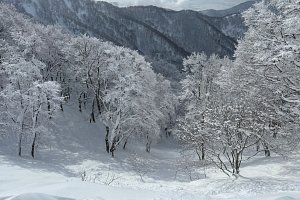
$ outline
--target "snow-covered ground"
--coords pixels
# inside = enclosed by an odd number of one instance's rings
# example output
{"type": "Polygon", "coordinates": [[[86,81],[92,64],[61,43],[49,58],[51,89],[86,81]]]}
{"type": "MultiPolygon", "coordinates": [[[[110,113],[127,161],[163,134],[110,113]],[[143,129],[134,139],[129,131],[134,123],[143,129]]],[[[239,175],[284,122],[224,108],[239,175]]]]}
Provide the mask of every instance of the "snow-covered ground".
{"type": "Polygon", "coordinates": [[[151,154],[144,153],[143,146],[130,145],[126,151],[118,151],[114,159],[105,153],[104,145],[103,126],[89,123],[88,116],[75,111],[69,106],[57,121],[64,127],[56,131],[55,140],[49,139],[46,147],[40,148],[37,159],[20,158],[8,153],[5,143],[1,143],[0,150],[0,200],[65,200],[70,199],[93,200],[189,200],[216,199],[251,199],[274,200],[289,200],[300,199],[300,156],[296,152],[289,160],[278,157],[264,158],[257,158],[245,163],[241,171],[243,178],[236,179],[227,177],[218,170],[212,167],[195,169],[184,164],[178,147],[168,140],[153,147],[151,154]]]}

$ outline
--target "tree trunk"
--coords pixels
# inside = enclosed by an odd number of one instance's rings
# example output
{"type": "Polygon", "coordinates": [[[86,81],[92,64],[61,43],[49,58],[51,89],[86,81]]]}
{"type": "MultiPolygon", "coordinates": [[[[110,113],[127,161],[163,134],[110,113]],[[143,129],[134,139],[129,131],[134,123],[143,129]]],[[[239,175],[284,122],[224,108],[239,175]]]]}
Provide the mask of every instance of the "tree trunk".
{"type": "Polygon", "coordinates": [[[96,101],[99,114],[101,114],[101,108],[102,110],[101,106],[101,103],[99,99],[99,95],[96,96],[96,101]]]}
{"type": "Polygon", "coordinates": [[[265,157],[270,157],[271,155],[268,144],[264,143],[263,145],[264,147],[265,157]]]}
{"type": "Polygon", "coordinates": [[[105,138],[106,148],[107,153],[109,153],[110,146],[109,143],[109,138],[108,140],[109,136],[109,128],[110,127],[106,126],[106,134],[105,138]]]}
{"type": "Polygon", "coordinates": [[[114,138],[110,148],[111,156],[114,157],[114,153],[116,149],[117,138],[115,136],[114,138]]]}
{"type": "MultiPolygon", "coordinates": [[[[265,149],[265,155],[266,157],[270,157],[271,155],[270,154],[270,150],[269,149],[265,149]]],[[[267,148],[268,148],[268,147],[267,146],[267,148]]]]}
{"type": "Polygon", "coordinates": [[[235,171],[234,174],[238,175],[240,171],[239,169],[240,167],[239,153],[236,152],[235,155],[235,165],[234,163],[235,167],[235,171]]]}
{"type": "Polygon", "coordinates": [[[146,147],[146,152],[149,153],[150,153],[151,149],[151,143],[149,142],[147,142],[146,147]]]}
{"type": "Polygon", "coordinates": [[[79,107],[79,111],[82,112],[82,106],[81,95],[78,100],[79,105],[78,103],[79,107]]]}
{"type": "Polygon", "coordinates": [[[22,144],[23,132],[21,132],[19,137],[19,141],[18,148],[19,146],[18,150],[18,154],[21,158],[22,154],[22,144]]]}
{"type": "Polygon", "coordinates": [[[205,160],[205,155],[204,142],[202,142],[201,145],[201,159],[204,160],[205,160]]]}
{"type": "Polygon", "coordinates": [[[256,148],[257,153],[260,149],[260,142],[257,142],[256,147],[256,148]]]}
{"type": "Polygon", "coordinates": [[[123,150],[125,150],[127,146],[128,142],[128,140],[130,136],[128,136],[125,140],[123,147],[123,150]]]}
{"type": "Polygon", "coordinates": [[[147,139],[146,148],[146,152],[149,153],[150,153],[152,140],[151,139],[147,134],[147,139]]]}
{"type": "Polygon", "coordinates": [[[83,101],[85,110],[86,108],[87,98],[87,94],[85,92],[83,95],[83,101]]]}
{"type": "Polygon", "coordinates": [[[37,134],[35,132],[34,137],[31,150],[31,154],[32,158],[35,158],[36,142],[37,138],[37,134]]]}
{"type": "Polygon", "coordinates": [[[93,101],[92,107],[92,111],[90,121],[90,123],[94,122],[95,123],[96,122],[95,118],[95,114],[94,110],[95,108],[95,98],[93,101]]]}
{"type": "Polygon", "coordinates": [[[90,121],[90,123],[94,122],[95,123],[96,122],[95,117],[94,111],[92,111],[90,121]]]}
{"type": "Polygon", "coordinates": [[[128,139],[126,139],[123,146],[123,150],[127,150],[126,149],[128,139]]]}
{"type": "Polygon", "coordinates": [[[166,139],[167,137],[168,139],[168,128],[165,128],[166,139]]]}
{"type": "Polygon", "coordinates": [[[50,100],[47,96],[47,107],[49,115],[49,119],[51,119],[52,118],[51,113],[51,107],[50,100]]]}
{"type": "Polygon", "coordinates": [[[113,144],[111,150],[110,148],[111,154],[111,156],[114,157],[114,154],[115,148],[113,144]]]}
{"type": "Polygon", "coordinates": [[[60,102],[60,108],[62,112],[64,111],[63,106],[62,102],[61,104],[60,102]]]}
{"type": "Polygon", "coordinates": [[[36,110],[35,115],[33,118],[33,124],[32,131],[33,129],[34,138],[32,143],[31,154],[32,158],[35,158],[36,145],[37,139],[38,135],[37,137],[36,126],[38,122],[38,118],[41,106],[41,103],[39,106],[39,109],[36,110]]]}

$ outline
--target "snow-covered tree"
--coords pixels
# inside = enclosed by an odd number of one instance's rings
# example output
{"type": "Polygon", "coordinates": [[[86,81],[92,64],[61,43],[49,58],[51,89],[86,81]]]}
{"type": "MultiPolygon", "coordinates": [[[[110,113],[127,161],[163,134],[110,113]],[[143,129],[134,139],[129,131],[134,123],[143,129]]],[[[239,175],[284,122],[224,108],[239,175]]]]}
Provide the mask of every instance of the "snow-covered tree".
{"type": "Polygon", "coordinates": [[[7,123],[16,131],[18,132],[19,141],[18,148],[18,153],[21,157],[22,151],[22,143],[24,137],[31,138],[31,154],[34,158],[37,143],[37,139],[40,134],[45,131],[45,121],[47,121],[55,110],[58,101],[60,101],[59,96],[59,85],[54,82],[41,82],[42,77],[38,65],[44,65],[36,60],[27,61],[22,58],[15,60],[17,63],[10,63],[4,62],[1,64],[3,71],[0,71],[8,77],[8,82],[0,93],[4,108],[2,108],[6,116],[9,116],[7,123]]]}
{"type": "Polygon", "coordinates": [[[59,97],[60,86],[56,82],[45,82],[41,73],[45,67],[44,63],[32,56],[27,56],[26,49],[26,44],[31,41],[27,34],[25,27],[29,29],[35,26],[8,6],[3,6],[0,10],[0,18],[6,34],[1,40],[0,55],[1,53],[0,72],[1,82],[0,97],[1,101],[0,108],[2,114],[0,119],[0,123],[5,125],[4,130],[6,135],[15,133],[18,138],[18,153],[21,157],[23,148],[24,147],[30,150],[32,157],[34,157],[40,134],[48,133],[47,128],[47,123],[54,113],[57,103],[61,100],[59,97]],[[21,40],[25,43],[20,44],[21,40]]]}
{"type": "Polygon", "coordinates": [[[266,155],[270,156],[270,149],[277,152],[288,145],[286,140],[279,142],[280,137],[287,138],[295,136],[295,141],[298,141],[296,133],[298,129],[294,127],[299,122],[299,85],[300,87],[299,60],[300,56],[299,51],[299,32],[298,28],[300,22],[295,19],[300,17],[299,6],[299,1],[293,1],[278,0],[274,1],[263,1],[258,3],[252,8],[244,13],[246,24],[249,28],[244,39],[240,41],[235,54],[236,59],[235,64],[235,68],[232,73],[233,85],[241,87],[236,90],[239,94],[239,98],[250,99],[256,103],[255,108],[259,116],[263,129],[261,137],[262,145],[265,150],[266,155]]]}
{"type": "Polygon", "coordinates": [[[175,92],[171,85],[170,81],[166,80],[163,76],[159,75],[157,75],[157,82],[155,90],[156,92],[156,99],[155,97],[156,104],[158,108],[162,113],[163,115],[161,119],[160,118],[159,123],[163,132],[165,132],[167,138],[171,136],[172,129],[174,128],[177,116],[178,99],[175,95],[175,92]]]}
{"type": "Polygon", "coordinates": [[[261,127],[254,121],[257,116],[251,105],[246,102],[235,101],[234,98],[223,96],[222,100],[214,103],[212,107],[210,107],[209,111],[205,113],[206,120],[205,125],[205,130],[210,137],[207,143],[207,157],[218,167],[225,173],[230,176],[232,174],[237,176],[240,172],[240,168],[243,161],[256,154],[256,152],[251,150],[256,146],[259,141],[257,137],[261,127]]]}
{"type": "Polygon", "coordinates": [[[270,156],[271,151],[281,154],[287,155],[296,146],[299,141],[299,137],[298,133],[299,127],[299,95],[298,91],[299,85],[299,70],[297,65],[299,58],[299,41],[297,35],[300,32],[294,27],[299,27],[299,22],[294,19],[299,17],[299,1],[295,1],[276,0],[274,1],[263,1],[255,4],[255,6],[244,13],[246,24],[249,28],[244,37],[238,44],[233,65],[225,70],[221,68],[221,72],[218,77],[218,83],[221,89],[219,93],[221,98],[214,104],[206,114],[205,129],[209,135],[213,135],[209,139],[207,150],[209,159],[227,174],[238,174],[243,160],[250,158],[245,157],[245,152],[251,157],[263,151],[266,156],[270,156]]]}
{"type": "MultiPolygon", "coordinates": [[[[96,122],[97,118],[101,120],[106,126],[106,151],[113,155],[117,147],[122,143],[125,149],[129,138],[139,138],[146,141],[146,150],[150,152],[150,146],[153,141],[158,139],[161,133],[158,121],[166,118],[170,118],[169,114],[162,113],[157,102],[158,94],[157,86],[158,86],[157,76],[153,71],[150,64],[145,61],[145,59],[136,52],[122,47],[115,47],[109,43],[103,42],[97,39],[85,36],[81,38],[75,38],[73,42],[76,70],[77,68],[77,78],[81,83],[79,95],[79,109],[82,110],[82,104],[91,105],[91,122],[96,122]]],[[[167,112],[168,108],[171,116],[173,115],[171,106],[163,110],[167,112]]],[[[166,97],[160,96],[163,100],[160,104],[167,103],[166,97]]]]}
{"type": "Polygon", "coordinates": [[[209,108],[208,106],[217,93],[218,91],[218,87],[215,83],[217,75],[221,68],[221,60],[217,55],[213,55],[208,58],[204,53],[200,54],[193,54],[184,61],[184,69],[187,74],[186,79],[182,81],[184,91],[181,98],[185,104],[186,110],[185,116],[179,121],[179,127],[178,136],[183,143],[191,144],[199,156],[202,161],[205,157],[205,144],[209,137],[204,130],[205,117],[205,113],[209,108]]]}

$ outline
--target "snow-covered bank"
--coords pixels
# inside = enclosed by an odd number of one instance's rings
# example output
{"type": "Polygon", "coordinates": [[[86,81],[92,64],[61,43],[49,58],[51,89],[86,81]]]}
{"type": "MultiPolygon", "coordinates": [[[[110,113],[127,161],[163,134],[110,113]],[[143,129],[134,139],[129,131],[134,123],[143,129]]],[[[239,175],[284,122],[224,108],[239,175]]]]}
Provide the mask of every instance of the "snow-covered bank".
{"type": "MultiPolygon", "coordinates": [[[[286,166],[282,162],[276,163],[269,162],[265,170],[259,165],[245,167],[243,171],[256,176],[248,179],[242,178],[236,180],[223,177],[213,178],[214,173],[219,173],[211,169],[209,176],[212,178],[203,179],[189,183],[174,181],[165,181],[148,177],[145,178],[145,182],[141,182],[135,174],[126,172],[122,172],[122,177],[110,185],[101,183],[95,183],[82,181],[80,177],[73,176],[60,171],[55,172],[52,167],[58,163],[48,163],[48,168],[43,161],[34,161],[0,155],[0,199],[4,199],[25,200],[29,199],[62,200],[65,198],[70,199],[95,200],[137,200],[141,199],[150,200],[177,200],[182,199],[186,200],[217,199],[252,199],[281,200],[300,199],[300,185],[299,176],[294,175],[289,174],[283,175],[286,166]]],[[[86,168],[88,163],[94,165],[96,161],[84,163],[82,168],[86,168]]],[[[100,166],[101,162],[97,164],[100,166]]]]}
{"type": "Polygon", "coordinates": [[[269,158],[258,158],[245,163],[242,169],[242,174],[246,178],[232,179],[228,178],[217,169],[210,167],[193,171],[194,181],[189,181],[189,172],[179,168],[180,154],[178,148],[171,141],[156,145],[152,150],[151,154],[146,153],[135,153],[135,149],[131,147],[125,151],[119,151],[114,160],[104,151],[104,136],[101,131],[101,126],[89,123],[86,115],[79,113],[69,105],[57,120],[65,125],[59,132],[65,134],[58,134],[53,141],[48,141],[47,148],[39,149],[37,159],[20,158],[12,155],[8,155],[2,151],[0,155],[0,199],[7,200],[34,200],[38,199],[45,200],[60,200],[69,199],[92,200],[183,200],[230,199],[234,200],[243,199],[283,200],[300,199],[300,160],[298,154],[292,155],[292,159],[287,160],[279,157],[269,158]],[[141,164],[133,163],[140,158],[141,164]]]}
{"type": "MultiPolygon", "coordinates": [[[[50,200],[76,199],[85,200],[138,200],[143,199],[148,200],[183,200],[228,199],[236,200],[241,199],[252,199],[281,200],[300,199],[300,158],[296,153],[288,160],[279,157],[259,158],[248,161],[242,168],[242,174],[245,178],[233,179],[228,178],[217,169],[212,167],[197,170],[180,168],[180,162],[181,156],[177,146],[168,140],[161,144],[156,145],[149,154],[141,150],[136,153],[134,148],[130,146],[126,151],[118,151],[115,158],[111,158],[104,150],[104,136],[100,125],[89,123],[87,115],[72,108],[69,104],[57,119],[57,123],[64,124],[54,139],[49,141],[45,147],[38,150],[38,156],[35,160],[28,158],[20,158],[12,155],[8,155],[2,150],[0,154],[0,199],[6,200],[10,199],[17,200],[37,199],[50,200]],[[194,181],[189,181],[189,170],[194,170],[192,174],[194,181]],[[141,163],[134,163],[137,159],[141,163]]],[[[145,148],[142,146],[131,145],[137,148],[145,148]]]]}

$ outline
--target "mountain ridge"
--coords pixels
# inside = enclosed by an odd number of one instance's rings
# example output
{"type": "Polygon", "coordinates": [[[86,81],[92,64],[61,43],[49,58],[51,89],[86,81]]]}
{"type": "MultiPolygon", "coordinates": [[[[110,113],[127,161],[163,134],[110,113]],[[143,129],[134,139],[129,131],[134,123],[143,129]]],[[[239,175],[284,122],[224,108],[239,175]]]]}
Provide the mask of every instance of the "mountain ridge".
{"type": "Polygon", "coordinates": [[[147,60],[154,63],[156,71],[168,77],[171,72],[178,69],[180,74],[180,67],[182,63],[182,59],[194,52],[204,52],[209,55],[214,54],[231,57],[235,49],[236,41],[235,34],[227,35],[223,32],[221,26],[222,22],[196,11],[187,10],[179,11],[175,11],[154,6],[140,6],[120,8],[106,2],[86,0],[0,0],[0,2],[13,4],[18,10],[32,17],[36,20],[45,24],[53,24],[60,25],[77,34],[86,34],[112,42],[120,46],[124,46],[136,50],[147,58],[147,60]],[[168,70],[162,69],[162,63],[170,63],[168,70]]]}
{"type": "Polygon", "coordinates": [[[237,14],[241,13],[246,10],[253,6],[253,4],[257,1],[250,0],[252,1],[247,1],[243,3],[237,5],[231,8],[222,10],[209,9],[201,11],[199,12],[201,13],[208,16],[213,17],[225,17],[229,15],[237,14]]]}

